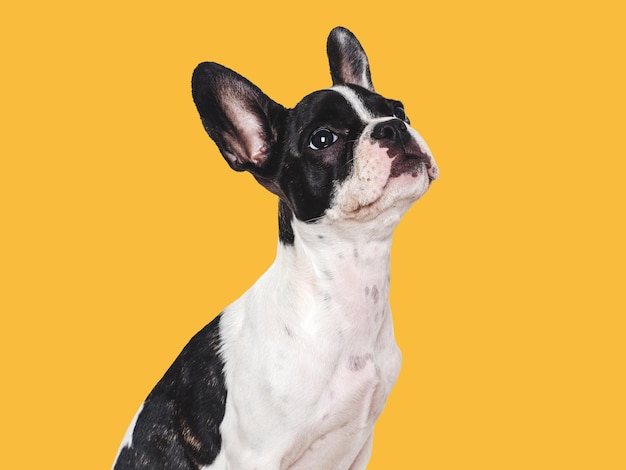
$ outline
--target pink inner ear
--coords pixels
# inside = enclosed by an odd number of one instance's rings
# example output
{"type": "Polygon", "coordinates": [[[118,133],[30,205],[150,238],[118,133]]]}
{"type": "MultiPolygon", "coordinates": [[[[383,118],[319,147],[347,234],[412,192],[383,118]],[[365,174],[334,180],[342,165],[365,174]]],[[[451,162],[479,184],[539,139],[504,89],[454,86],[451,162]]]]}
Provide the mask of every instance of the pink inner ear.
{"type": "Polygon", "coordinates": [[[225,154],[233,166],[237,167],[245,165],[247,163],[251,163],[257,166],[263,165],[267,157],[267,146],[264,140],[258,138],[258,134],[252,133],[245,136],[240,131],[238,136],[227,134],[223,137],[228,149],[225,154]]]}
{"type": "Polygon", "coordinates": [[[244,107],[238,106],[239,100],[226,100],[224,104],[224,110],[228,118],[232,123],[234,127],[234,132],[226,134],[224,137],[229,150],[227,157],[235,166],[240,166],[249,163],[259,166],[263,164],[267,157],[268,146],[264,134],[262,126],[257,117],[244,107]]]}
{"type": "Polygon", "coordinates": [[[355,75],[350,67],[347,64],[342,67],[342,76],[346,78],[346,83],[355,84],[367,89],[373,91],[368,81],[365,68],[362,70],[361,75],[355,75]]]}

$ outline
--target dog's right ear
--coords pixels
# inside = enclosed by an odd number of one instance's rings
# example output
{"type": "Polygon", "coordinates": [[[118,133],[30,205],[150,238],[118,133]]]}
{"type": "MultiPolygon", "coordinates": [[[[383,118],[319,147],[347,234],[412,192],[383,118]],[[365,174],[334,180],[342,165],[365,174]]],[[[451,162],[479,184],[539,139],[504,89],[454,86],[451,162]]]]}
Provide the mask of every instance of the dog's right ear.
{"type": "Polygon", "coordinates": [[[249,81],[235,72],[217,63],[200,63],[194,71],[192,79],[192,95],[205,129],[217,145],[221,153],[232,168],[238,171],[248,170],[257,177],[264,177],[267,171],[263,171],[277,139],[278,125],[286,111],[284,107],[272,100],[257,87],[249,81]]]}
{"type": "Polygon", "coordinates": [[[357,85],[374,92],[374,87],[372,82],[368,58],[361,44],[351,31],[342,27],[336,27],[330,33],[327,42],[327,52],[333,85],[341,85],[350,84],[357,85]]]}

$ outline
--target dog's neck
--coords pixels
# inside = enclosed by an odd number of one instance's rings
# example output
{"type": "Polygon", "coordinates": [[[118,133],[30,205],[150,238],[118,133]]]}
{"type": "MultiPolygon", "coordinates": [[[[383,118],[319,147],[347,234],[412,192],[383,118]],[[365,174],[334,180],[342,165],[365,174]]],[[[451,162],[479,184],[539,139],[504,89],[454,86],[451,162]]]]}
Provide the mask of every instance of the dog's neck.
{"type": "Polygon", "coordinates": [[[284,313],[292,317],[291,322],[301,325],[307,333],[326,334],[329,328],[358,337],[360,345],[374,344],[383,326],[391,321],[388,301],[389,295],[391,238],[396,217],[386,225],[379,220],[368,222],[330,222],[322,220],[314,223],[293,221],[294,240],[292,244],[279,243],[276,260],[268,272],[265,281],[270,283],[271,292],[280,299],[282,306],[289,305],[291,310],[284,313]],[[281,286],[278,293],[275,286],[281,286]]]}

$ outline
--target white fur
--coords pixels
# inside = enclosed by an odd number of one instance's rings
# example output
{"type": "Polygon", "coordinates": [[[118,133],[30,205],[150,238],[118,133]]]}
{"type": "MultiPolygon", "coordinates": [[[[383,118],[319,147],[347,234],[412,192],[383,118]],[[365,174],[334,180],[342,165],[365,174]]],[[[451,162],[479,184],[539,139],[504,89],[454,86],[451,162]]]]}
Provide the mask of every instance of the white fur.
{"type": "Polygon", "coordinates": [[[358,96],[352,89],[346,86],[341,85],[337,85],[330,88],[330,89],[339,93],[342,95],[355,111],[360,118],[364,122],[369,120],[373,117],[369,110],[365,106],[361,99],[358,96]]]}
{"type": "Polygon", "coordinates": [[[248,292],[226,310],[221,321],[226,384],[229,391],[224,420],[221,426],[223,445],[220,455],[208,469],[293,469],[364,469],[369,458],[374,423],[381,411],[399,372],[401,356],[395,342],[388,300],[389,284],[389,260],[392,226],[384,227],[377,221],[358,223],[352,221],[329,223],[323,219],[315,225],[294,221],[295,243],[293,247],[279,245],[276,261],[248,292]]]}

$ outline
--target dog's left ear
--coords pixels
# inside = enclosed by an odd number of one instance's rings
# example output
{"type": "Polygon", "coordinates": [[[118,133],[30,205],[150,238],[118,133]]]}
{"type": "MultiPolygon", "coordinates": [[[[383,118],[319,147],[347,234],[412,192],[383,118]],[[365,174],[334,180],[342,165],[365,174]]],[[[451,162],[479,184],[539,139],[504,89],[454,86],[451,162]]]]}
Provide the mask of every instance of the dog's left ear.
{"type": "Polygon", "coordinates": [[[339,85],[350,84],[357,85],[374,92],[369,65],[368,59],[364,50],[357,38],[348,29],[341,27],[336,27],[331,32],[327,41],[327,51],[332,79],[334,85],[339,85]]]}
{"type": "Polygon", "coordinates": [[[272,100],[257,87],[245,78],[233,71],[216,63],[205,62],[198,65],[193,74],[192,81],[192,90],[193,98],[206,131],[215,142],[226,161],[236,171],[250,171],[257,179],[271,177],[272,170],[269,162],[272,151],[277,139],[278,126],[286,112],[285,108],[272,100]]]}

